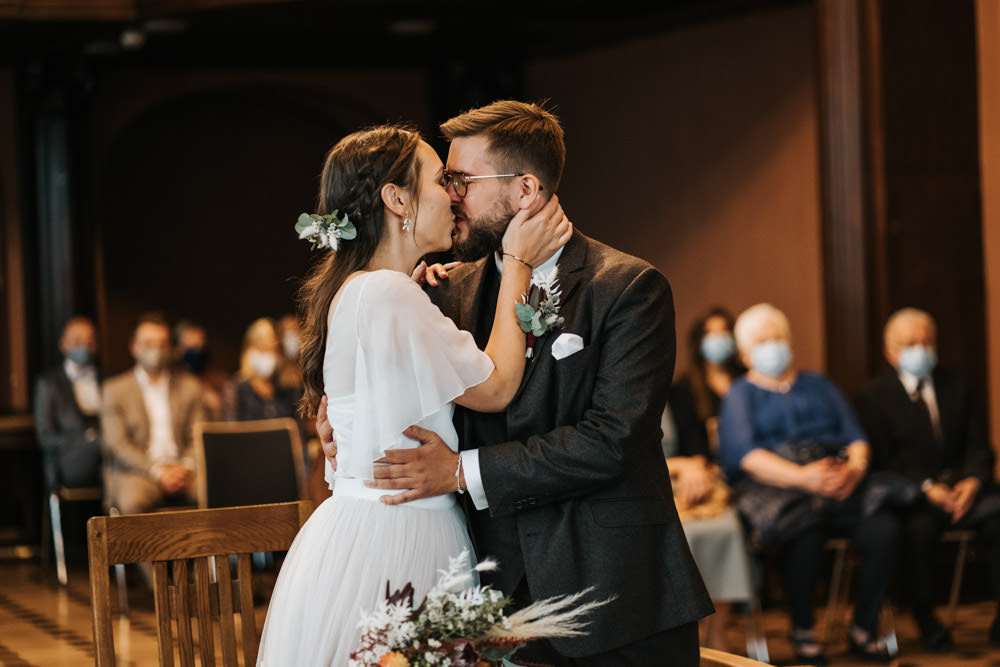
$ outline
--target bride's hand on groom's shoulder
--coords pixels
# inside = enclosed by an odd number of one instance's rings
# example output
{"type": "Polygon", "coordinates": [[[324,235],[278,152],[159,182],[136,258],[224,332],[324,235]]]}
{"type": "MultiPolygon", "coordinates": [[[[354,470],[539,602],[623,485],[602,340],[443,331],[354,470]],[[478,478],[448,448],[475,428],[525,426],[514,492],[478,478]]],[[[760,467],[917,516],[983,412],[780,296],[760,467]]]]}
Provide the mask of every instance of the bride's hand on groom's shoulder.
{"type": "Polygon", "coordinates": [[[405,435],[422,443],[419,447],[411,449],[386,450],[384,457],[375,461],[379,464],[374,467],[374,480],[365,482],[366,487],[387,490],[406,489],[403,493],[384,496],[380,499],[387,505],[395,505],[423,498],[442,495],[456,491],[457,454],[435,433],[417,426],[412,426],[404,431],[405,435]]]}

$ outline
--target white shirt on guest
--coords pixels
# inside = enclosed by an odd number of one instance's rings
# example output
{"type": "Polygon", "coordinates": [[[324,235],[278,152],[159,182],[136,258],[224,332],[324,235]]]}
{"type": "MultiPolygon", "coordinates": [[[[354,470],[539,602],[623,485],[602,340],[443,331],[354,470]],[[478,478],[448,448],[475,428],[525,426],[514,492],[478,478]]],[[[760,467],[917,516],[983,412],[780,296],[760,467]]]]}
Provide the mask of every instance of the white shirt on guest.
{"type": "Polygon", "coordinates": [[[101,401],[101,392],[97,377],[96,369],[92,366],[81,366],[67,358],[64,362],[64,369],[73,389],[75,399],[79,408],[84,415],[93,416],[99,414],[101,401]]]}
{"type": "MultiPolygon", "coordinates": [[[[482,480],[479,462],[479,449],[472,449],[460,452],[462,468],[466,484],[466,488],[476,508],[480,510],[488,508],[488,502],[482,480]]],[[[546,262],[533,270],[532,277],[547,276],[556,266],[565,246],[556,251],[546,262]]],[[[498,271],[502,276],[502,256],[496,252],[495,258],[498,271]]]]}
{"type": "Polygon", "coordinates": [[[150,442],[147,450],[151,465],[150,471],[155,475],[160,464],[179,462],[179,450],[173,431],[169,398],[169,371],[162,371],[155,383],[141,366],[136,365],[135,374],[142,393],[150,423],[150,442]]]}

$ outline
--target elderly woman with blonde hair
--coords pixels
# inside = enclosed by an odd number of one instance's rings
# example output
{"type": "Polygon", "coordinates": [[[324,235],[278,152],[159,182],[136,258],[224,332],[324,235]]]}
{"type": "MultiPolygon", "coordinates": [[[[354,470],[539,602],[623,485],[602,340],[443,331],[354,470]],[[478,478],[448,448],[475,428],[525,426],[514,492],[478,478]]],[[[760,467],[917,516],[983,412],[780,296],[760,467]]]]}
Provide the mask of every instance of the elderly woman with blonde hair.
{"type": "Polygon", "coordinates": [[[740,355],[749,370],[746,375],[734,381],[722,404],[719,425],[721,462],[734,488],[735,500],[755,548],[779,548],[783,583],[792,621],[791,639],[799,661],[817,666],[828,661],[813,628],[813,597],[826,538],[841,535],[852,538],[864,557],[857,583],[856,605],[848,639],[851,649],[866,661],[885,662],[890,656],[877,639],[878,616],[890,585],[900,534],[898,520],[887,507],[865,503],[862,491],[869,467],[870,451],[866,438],[842,392],[821,373],[798,370],[793,363],[790,325],[783,311],[763,302],[744,311],[735,322],[734,335],[740,355]]]}

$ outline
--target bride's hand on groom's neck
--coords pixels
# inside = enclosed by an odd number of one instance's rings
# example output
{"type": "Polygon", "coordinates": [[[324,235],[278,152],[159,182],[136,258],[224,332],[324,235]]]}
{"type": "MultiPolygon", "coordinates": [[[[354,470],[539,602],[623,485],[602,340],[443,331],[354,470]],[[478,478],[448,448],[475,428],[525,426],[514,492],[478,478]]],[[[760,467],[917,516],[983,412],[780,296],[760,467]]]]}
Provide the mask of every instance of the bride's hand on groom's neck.
{"type": "Polygon", "coordinates": [[[457,490],[456,472],[459,455],[450,449],[436,433],[416,426],[410,426],[403,434],[422,443],[419,447],[411,449],[387,450],[384,457],[376,461],[376,465],[373,472],[374,480],[365,482],[365,486],[378,489],[393,490],[405,489],[404,493],[382,496],[381,501],[388,505],[396,505],[422,498],[443,495],[457,490]]]}

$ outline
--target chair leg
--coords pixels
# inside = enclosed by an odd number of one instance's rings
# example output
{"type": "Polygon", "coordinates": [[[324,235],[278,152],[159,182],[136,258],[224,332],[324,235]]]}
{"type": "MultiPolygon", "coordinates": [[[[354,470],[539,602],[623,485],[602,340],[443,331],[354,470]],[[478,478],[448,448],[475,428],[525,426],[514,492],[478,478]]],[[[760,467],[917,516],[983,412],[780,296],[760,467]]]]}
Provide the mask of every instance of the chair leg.
{"type": "Polygon", "coordinates": [[[745,623],[747,657],[769,665],[769,655],[765,633],[763,627],[760,600],[756,594],[748,601],[749,611],[745,623]]]}
{"type": "Polygon", "coordinates": [[[68,585],[68,577],[66,563],[65,547],[61,517],[60,499],[57,492],[53,492],[49,494],[49,511],[53,545],[55,554],[57,573],[57,579],[62,586],[68,585]]]}
{"type": "Polygon", "coordinates": [[[882,635],[881,641],[883,642],[889,655],[893,657],[897,656],[899,652],[898,640],[896,632],[894,612],[890,602],[887,601],[883,603],[882,614],[883,620],[882,625],[885,629],[882,635]]]}
{"type": "Polygon", "coordinates": [[[947,621],[946,627],[950,629],[954,627],[957,611],[957,605],[967,557],[969,544],[969,537],[963,536],[959,540],[955,566],[950,590],[946,616],[948,620],[947,621]]]}

